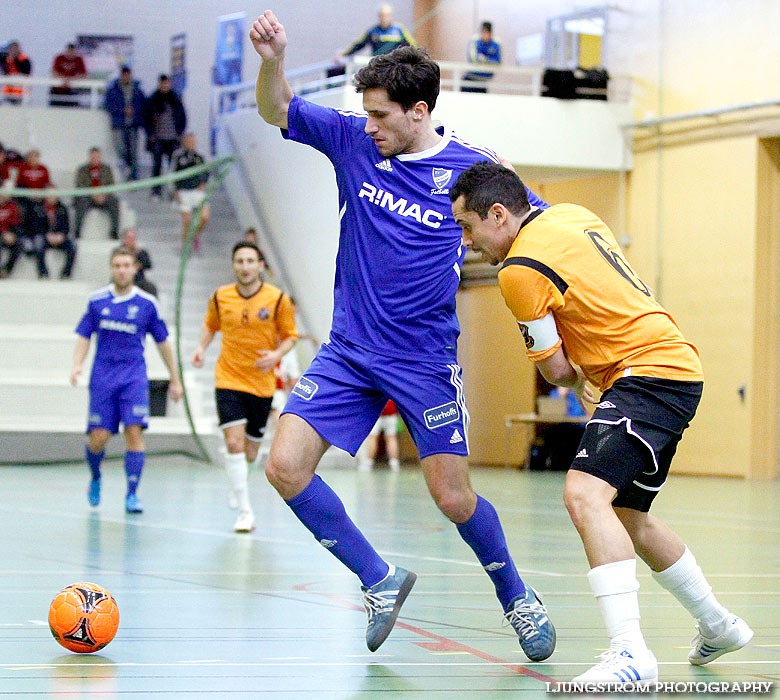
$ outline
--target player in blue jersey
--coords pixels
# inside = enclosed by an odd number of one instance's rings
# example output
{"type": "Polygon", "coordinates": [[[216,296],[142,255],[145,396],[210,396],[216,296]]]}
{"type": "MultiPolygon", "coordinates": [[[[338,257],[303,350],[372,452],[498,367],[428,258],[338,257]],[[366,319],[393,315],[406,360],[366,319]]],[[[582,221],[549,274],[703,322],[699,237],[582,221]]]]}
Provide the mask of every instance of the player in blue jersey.
{"type": "Polygon", "coordinates": [[[170,373],[169,395],[175,402],[181,398],[183,391],[176,370],[166,326],[160,316],[156,298],[133,285],[136,268],[136,257],[130,250],[120,247],[112,251],[110,262],[112,284],[92,293],[88,300],[87,310],[76,329],[77,339],[70,381],[76,387],[94,333],[97,337],[96,350],[90,380],[90,398],[87,433],[88,443],[85,449],[86,461],[92,473],[87,495],[90,505],[96,506],[100,503],[101,480],[100,466],[105,453],[104,447],[111,435],[118,432],[120,421],[123,425],[126,444],[125,467],[127,481],[126,512],[139,514],[143,509],[136,492],[145,460],[145,448],[142,431],[147,427],[149,411],[149,386],[144,355],[146,335],[151,334],[170,373]]]}
{"type": "MultiPolygon", "coordinates": [[[[446,129],[436,129],[430,119],[440,85],[439,67],[423,50],[408,46],[375,58],[355,76],[367,115],[321,107],[294,96],[284,74],[285,30],[270,10],[253,23],[249,36],[262,59],[256,90],[258,109],[264,121],[282,128],[285,137],[317,148],[333,162],[338,186],[341,228],[334,295],[334,315],[330,338],[294,388],[278,424],[266,470],[268,479],[315,538],[360,578],[368,617],[367,646],[374,652],[388,635],[417,575],[383,560],[349,518],[340,499],[314,471],[331,443],[354,455],[375,423],[388,398],[394,400],[418,448],[426,483],[438,507],[453,522],[492,580],[504,613],[519,635],[523,650],[533,661],[548,658],[554,649],[555,631],[537,594],[523,583],[510,556],[495,508],[471,489],[467,465],[469,416],[466,408],[456,350],[459,329],[454,307],[463,254],[460,230],[452,218],[448,200],[449,185],[472,163],[498,157],[487,149],[469,145],[446,129]]],[[[532,195],[535,205],[547,206],[532,195]]]]}

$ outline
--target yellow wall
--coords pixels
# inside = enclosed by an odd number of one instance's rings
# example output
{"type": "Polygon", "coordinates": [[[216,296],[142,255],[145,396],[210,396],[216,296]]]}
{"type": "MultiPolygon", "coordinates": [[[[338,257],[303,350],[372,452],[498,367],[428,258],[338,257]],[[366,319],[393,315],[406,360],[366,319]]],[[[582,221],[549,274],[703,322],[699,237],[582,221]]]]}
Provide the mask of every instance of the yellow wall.
{"type": "MultiPolygon", "coordinates": [[[[738,138],[666,148],[662,153],[659,214],[660,258],[655,277],[655,293],[663,305],[673,314],[684,333],[699,349],[705,373],[705,393],[694,423],[681,444],[675,464],[675,470],[693,473],[742,475],[750,460],[749,402],[740,400],[739,389],[744,385],[749,392],[753,360],[749,345],[754,332],[753,305],[753,277],[755,213],[756,159],[755,139],[738,138]],[[739,338],[746,339],[745,352],[738,352],[739,338]],[[739,206],[730,206],[732,201],[740,202],[739,206]]],[[[642,205],[630,211],[630,229],[640,225],[642,205]]],[[[644,198],[633,193],[632,201],[639,205],[653,200],[655,184],[644,198]]],[[[648,164],[655,173],[658,163],[648,164]]]]}
{"type": "MultiPolygon", "coordinates": [[[[626,251],[632,265],[676,318],[684,333],[700,347],[706,379],[702,407],[681,445],[675,463],[675,471],[766,478],[777,477],[779,376],[778,330],[780,271],[780,108],[716,119],[704,119],[663,127],[660,140],[651,130],[634,130],[634,167],[626,178],[623,194],[618,179],[600,178],[543,184],[539,192],[549,201],[576,200],[604,218],[620,238],[623,227],[631,242],[626,251]],[[744,385],[745,401],[738,393],[744,385]]],[[[610,33],[605,43],[608,71],[633,77],[633,108],[637,120],[778,99],[780,63],[777,59],[777,28],[780,24],[780,3],[775,0],[711,0],[704,4],[695,0],[620,0],[610,6],[610,33]]],[[[557,3],[526,0],[497,0],[479,4],[479,13],[490,17],[509,49],[516,37],[542,30],[546,17],[572,10],[557,3]]],[[[459,37],[474,25],[474,3],[455,0],[429,24],[434,55],[444,60],[459,59],[459,37]]],[[[420,11],[439,5],[431,0],[415,3],[420,11]]]]}
{"type": "Polygon", "coordinates": [[[603,65],[601,52],[602,46],[602,37],[597,35],[580,34],[578,38],[579,47],[578,54],[578,66],[585,69],[597,68],[603,65]]]}
{"type": "Polygon", "coordinates": [[[474,464],[503,464],[508,461],[517,464],[523,461],[529,434],[521,428],[514,428],[511,433],[510,454],[505,453],[506,435],[503,418],[506,414],[530,412],[534,410],[535,392],[535,369],[526,357],[522,337],[510,312],[505,306],[498,285],[467,287],[458,291],[457,306],[462,332],[459,344],[459,361],[462,366],[466,399],[471,418],[470,439],[470,462],[474,464]]]}

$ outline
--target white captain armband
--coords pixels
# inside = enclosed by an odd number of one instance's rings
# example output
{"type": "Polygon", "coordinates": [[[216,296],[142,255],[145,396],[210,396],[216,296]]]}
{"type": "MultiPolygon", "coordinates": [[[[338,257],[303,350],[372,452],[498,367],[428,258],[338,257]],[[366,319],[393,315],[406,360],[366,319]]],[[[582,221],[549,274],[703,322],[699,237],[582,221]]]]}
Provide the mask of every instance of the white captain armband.
{"type": "Polygon", "coordinates": [[[527,351],[535,353],[542,352],[551,348],[558,344],[560,339],[558,333],[556,324],[552,314],[548,314],[540,319],[528,322],[517,322],[524,339],[527,351]]]}

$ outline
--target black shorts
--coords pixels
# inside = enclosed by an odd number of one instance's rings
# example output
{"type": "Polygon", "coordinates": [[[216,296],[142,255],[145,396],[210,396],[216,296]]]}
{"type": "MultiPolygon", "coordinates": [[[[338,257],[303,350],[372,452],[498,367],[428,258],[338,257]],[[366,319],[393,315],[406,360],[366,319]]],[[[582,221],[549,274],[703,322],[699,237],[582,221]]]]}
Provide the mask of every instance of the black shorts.
{"type": "Polygon", "coordinates": [[[267,420],[271,409],[272,397],[259,397],[249,393],[232,389],[215,388],[215,396],[220,429],[244,423],[246,424],[245,434],[248,439],[259,442],[263,436],[267,420]]]}
{"type": "Polygon", "coordinates": [[[609,483],[619,492],[611,505],[647,512],[653,500],[665,482],[678,444],[695,413],[701,397],[703,383],[640,377],[619,378],[604,394],[587,426],[571,468],[591,474],[609,483]]]}

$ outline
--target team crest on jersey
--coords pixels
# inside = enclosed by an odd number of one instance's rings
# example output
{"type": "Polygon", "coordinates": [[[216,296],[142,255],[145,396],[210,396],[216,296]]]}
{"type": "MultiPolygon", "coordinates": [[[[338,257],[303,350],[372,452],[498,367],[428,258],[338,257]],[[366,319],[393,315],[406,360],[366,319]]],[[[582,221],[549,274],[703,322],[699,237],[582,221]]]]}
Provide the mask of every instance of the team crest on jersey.
{"type": "Polygon", "coordinates": [[[268,308],[264,307],[259,310],[257,315],[259,319],[264,320],[268,319],[270,314],[268,308]]]}
{"type": "Polygon", "coordinates": [[[131,320],[135,319],[139,310],[139,307],[134,305],[129,305],[127,308],[127,320],[131,320]]]}
{"type": "Polygon", "coordinates": [[[530,334],[530,331],[527,325],[518,322],[518,326],[523,337],[527,349],[531,349],[535,342],[533,338],[530,334]]]}
{"type": "Polygon", "coordinates": [[[103,309],[101,311],[101,315],[105,316],[109,316],[111,312],[110,311],[109,307],[103,307],[103,309]]]}
{"type": "Polygon", "coordinates": [[[442,190],[449,182],[453,173],[452,169],[432,168],[432,176],[434,184],[438,190],[442,190]]]}

